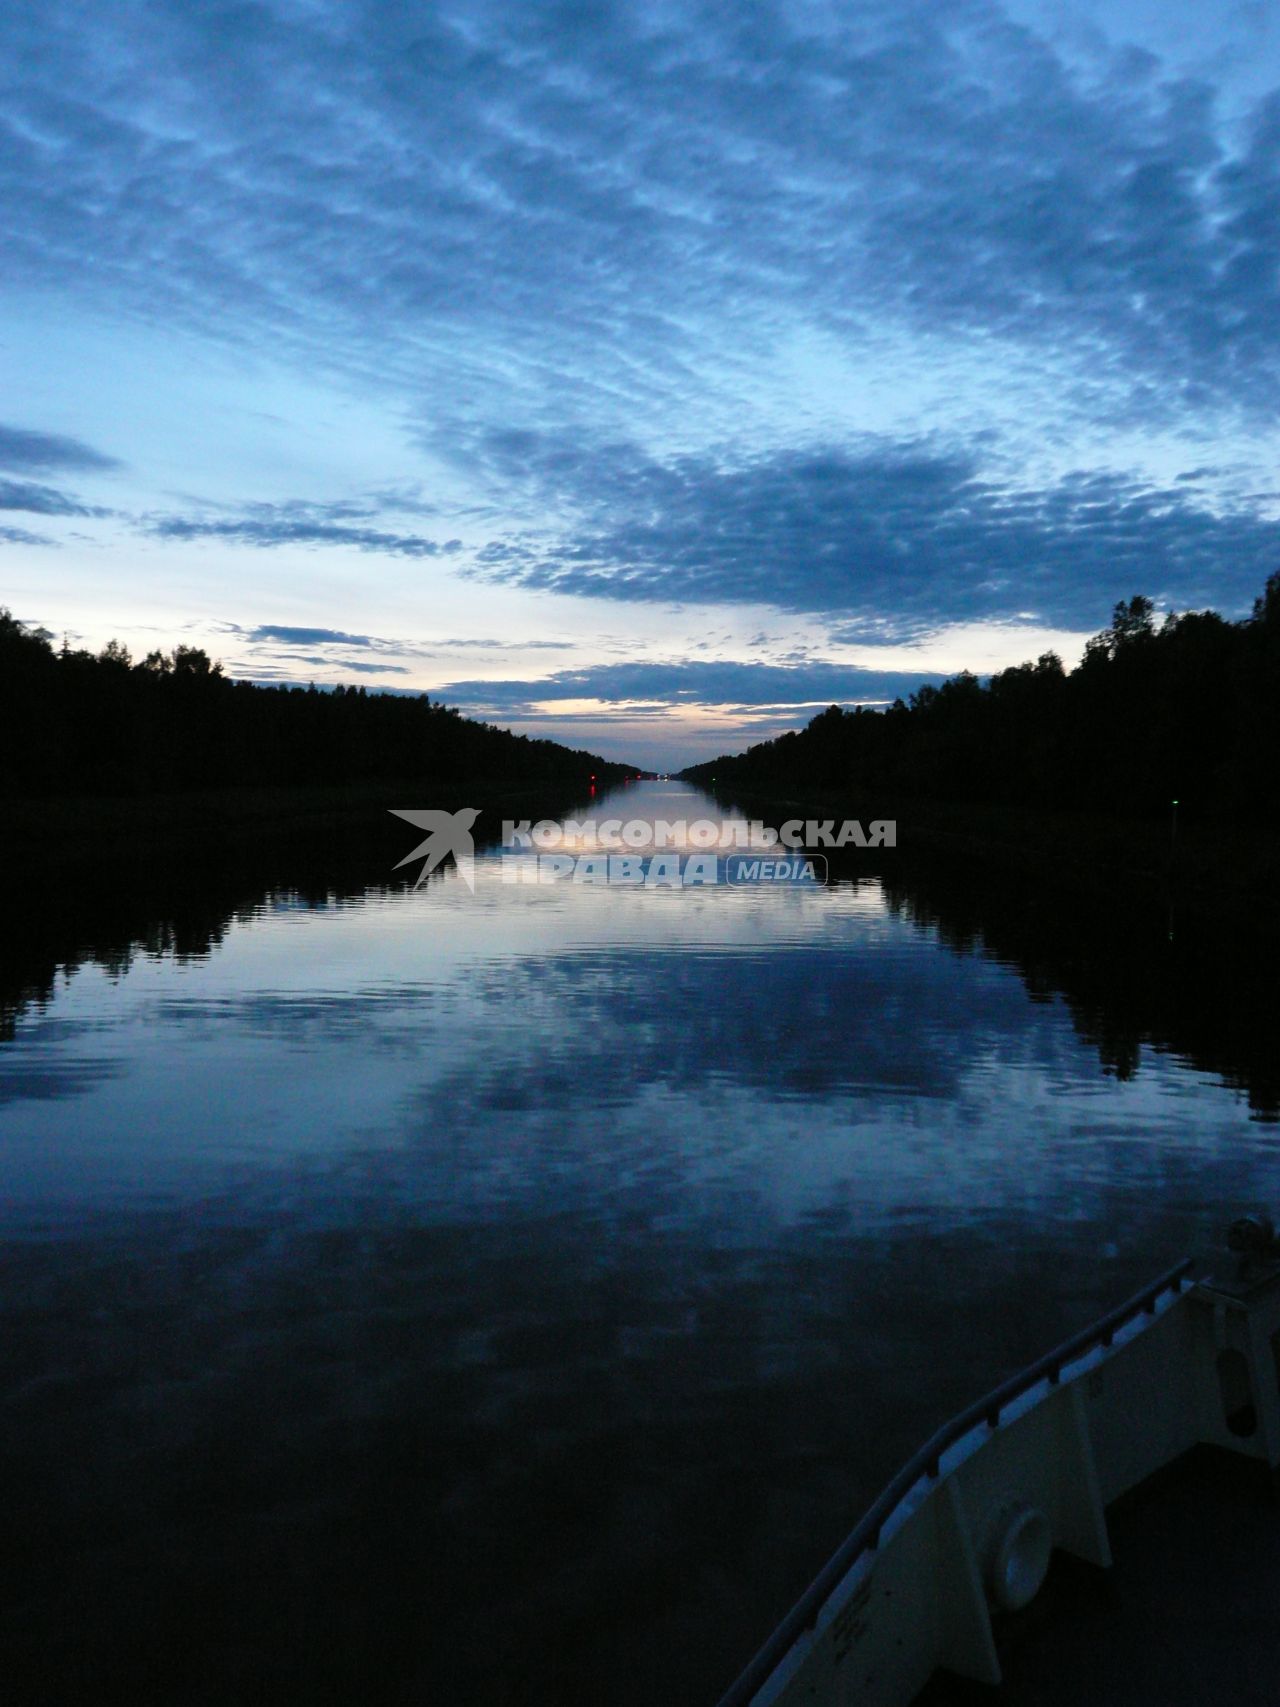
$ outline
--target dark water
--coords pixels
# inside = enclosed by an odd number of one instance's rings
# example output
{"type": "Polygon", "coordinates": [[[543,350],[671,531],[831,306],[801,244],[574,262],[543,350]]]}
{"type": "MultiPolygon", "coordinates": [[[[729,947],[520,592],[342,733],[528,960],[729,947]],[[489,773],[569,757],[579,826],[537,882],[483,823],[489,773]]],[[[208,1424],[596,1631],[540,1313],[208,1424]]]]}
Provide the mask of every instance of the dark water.
{"type": "MultiPolygon", "coordinates": [[[[14,1700],[293,1701],[711,1703],[899,1461],[947,1414],[1275,1191],[1277,998],[1267,945],[1186,929],[1154,903],[1111,908],[911,860],[909,849],[846,857],[822,890],[510,887],[482,854],[473,896],[453,869],[415,892],[388,871],[410,842],[398,835],[257,870],[252,855],[51,889],[14,910],[2,989],[10,1022],[0,1041],[3,1447],[0,1661],[14,1700]]],[[[595,808],[600,815],[720,816],[703,795],[655,783],[595,808]]]]}

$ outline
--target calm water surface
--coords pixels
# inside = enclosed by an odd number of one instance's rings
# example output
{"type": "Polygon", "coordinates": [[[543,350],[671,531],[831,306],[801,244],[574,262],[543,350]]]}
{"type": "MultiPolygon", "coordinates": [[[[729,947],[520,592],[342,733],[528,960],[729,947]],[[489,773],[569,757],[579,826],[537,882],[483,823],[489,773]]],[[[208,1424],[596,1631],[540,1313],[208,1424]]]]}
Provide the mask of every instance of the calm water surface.
{"type": "MultiPolygon", "coordinates": [[[[474,897],[453,869],[415,892],[372,861],[364,891],[303,899],[277,887],[187,946],[159,931],[149,951],[67,954],[55,986],[22,1000],[0,1052],[5,1563],[0,1578],[0,1659],[36,1700],[101,1699],[104,1676],[139,1700],[711,1702],[894,1467],[943,1416],[1274,1191],[1277,1126],[1248,1063],[1218,1061],[1234,1030],[1158,927],[1140,992],[1128,949],[1051,919],[1052,952],[1002,953],[999,930],[904,893],[888,853],[819,889],[511,887],[482,852],[474,897]]],[[[594,807],[599,816],[721,816],[709,800],[678,784],[649,784],[594,807]]]]}

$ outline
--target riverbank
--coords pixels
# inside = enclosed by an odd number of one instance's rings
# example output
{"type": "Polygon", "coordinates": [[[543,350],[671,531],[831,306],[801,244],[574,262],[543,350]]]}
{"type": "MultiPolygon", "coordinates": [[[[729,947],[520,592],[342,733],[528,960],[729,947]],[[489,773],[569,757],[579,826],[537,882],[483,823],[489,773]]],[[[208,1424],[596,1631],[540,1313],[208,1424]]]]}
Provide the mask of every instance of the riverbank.
{"type": "Polygon", "coordinates": [[[280,843],[341,840],[354,835],[402,842],[407,828],[389,816],[394,808],[415,807],[450,810],[479,805],[477,838],[481,843],[500,832],[500,818],[529,816],[548,807],[566,809],[580,805],[590,786],[589,780],[522,785],[509,779],[445,783],[406,778],[325,785],[198,790],[164,795],[58,797],[0,802],[0,862],[19,868],[75,866],[89,861],[152,860],[187,854],[208,858],[210,851],[263,840],[280,843]]]}
{"type": "Polygon", "coordinates": [[[1122,901],[1138,898],[1196,916],[1246,916],[1252,924],[1280,936],[1280,833],[1182,821],[1175,830],[1172,821],[1107,818],[1080,813],[1043,813],[1018,808],[908,800],[864,802],[838,790],[743,795],[717,790],[718,798],[776,826],[785,819],[859,819],[865,830],[874,818],[896,822],[896,853],[902,860],[942,858],[961,863],[974,875],[985,872],[1045,882],[1065,893],[1122,901]]]}

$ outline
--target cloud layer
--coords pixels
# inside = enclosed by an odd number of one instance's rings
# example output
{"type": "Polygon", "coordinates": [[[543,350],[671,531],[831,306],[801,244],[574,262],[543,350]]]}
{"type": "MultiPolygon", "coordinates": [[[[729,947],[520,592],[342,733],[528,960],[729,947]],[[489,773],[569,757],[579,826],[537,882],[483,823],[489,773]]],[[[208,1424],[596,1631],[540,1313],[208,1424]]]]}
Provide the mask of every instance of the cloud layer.
{"type": "MultiPolygon", "coordinates": [[[[1280,559],[1274,468],[1280,365],[1280,92],[1232,94],[1209,61],[1193,76],[1126,40],[1126,7],[1068,51],[1026,0],[1017,20],[1000,0],[732,0],[405,4],[392,0],[279,0],[200,7],[178,0],[52,1],[0,14],[0,218],[7,300],[67,327],[116,328],[119,360],[80,377],[85,403],[142,348],[174,392],[143,467],[128,435],[150,406],[142,381],[117,383],[119,443],[62,411],[0,427],[0,510],[61,521],[129,523],[152,543],[144,563],[189,556],[191,583],[238,553],[262,552],[263,611],[290,619],[241,636],[251,658],[400,671],[425,645],[392,662],[359,603],[333,604],[299,556],[314,547],[351,587],[412,564],[427,597],[447,585],[458,633],[490,633],[512,590],[672,611],[658,659],[694,654],[707,606],[771,607],[815,621],[833,647],[919,640],[955,624],[1032,622],[1087,633],[1130,593],[1240,613],[1280,559]],[[224,414],[183,410],[189,371],[168,352],[214,346],[241,386],[224,414]],[[107,474],[133,491],[110,511],[69,489],[107,474]]],[[[714,679],[685,667],[684,688],[587,670],[583,698],[750,704],[806,702],[815,683],[714,679]]],[[[475,663],[459,687],[532,708],[537,683],[482,683],[475,663]]],[[[1265,30],[1238,9],[1232,44],[1265,30]]],[[[36,538],[18,526],[2,533],[15,552],[36,538]]],[[[866,697],[831,684],[817,698],[866,697]]]]}
{"type": "MultiPolygon", "coordinates": [[[[84,504],[70,492],[24,476],[53,473],[96,473],[118,469],[117,460],[76,439],[0,423],[0,507],[0,511],[21,511],[46,517],[103,518],[113,513],[104,507],[84,504]],[[16,479],[7,477],[11,473],[21,476],[16,479]]],[[[0,535],[7,543],[23,545],[54,543],[22,529],[5,528],[0,535]]]]}
{"type": "MultiPolygon", "coordinates": [[[[632,441],[508,428],[474,433],[464,451],[484,482],[507,493],[511,509],[545,516],[543,526],[501,532],[472,547],[376,525],[399,507],[395,499],[253,504],[234,514],[151,515],[137,522],[152,538],[266,549],[325,546],[396,558],[449,558],[473,580],[591,599],[667,604],[768,606],[825,620],[833,643],[862,645],[916,641],[947,625],[998,621],[1089,631],[1103,625],[1116,598],[1143,591],[1169,607],[1246,609],[1280,557],[1280,520],[1269,497],[1238,489],[1214,467],[1193,467],[1164,485],[1133,473],[1083,469],[1041,486],[1015,479],[1010,468],[940,436],[900,441],[865,434],[844,445],[782,447],[735,459],[729,452],[656,457],[632,441]]],[[[105,515],[45,486],[0,480],[0,507],[78,516],[105,515]]],[[[262,631],[255,638],[286,638],[290,630],[262,631]]]]}
{"type": "Polygon", "coordinates": [[[492,579],[568,593],[617,599],[763,604],[840,619],[839,639],[861,643],[915,639],[946,622],[1029,619],[1074,628],[1101,627],[1117,594],[1141,590],[1180,606],[1248,602],[1280,557],[1280,525],[1247,503],[1211,503],[1194,479],[1166,488],[1111,473],[1081,473],[1037,490],[985,472],[976,456],[920,444],[773,451],[733,467],[697,455],[660,463],[628,445],[598,445],[585,452],[530,435],[507,433],[486,448],[486,461],[506,469],[512,483],[540,486],[548,502],[578,521],[560,538],[523,537],[495,542],[479,553],[478,572],[492,579]]]}
{"type": "Polygon", "coordinates": [[[649,706],[676,709],[709,705],[791,712],[805,706],[886,702],[908,695],[927,682],[937,682],[939,676],[923,672],[883,671],[819,662],[779,665],[724,661],[680,660],[665,662],[635,662],[557,671],[539,679],[459,680],[444,684],[439,693],[451,703],[496,715],[528,717],[559,702],[595,701],[614,706],[649,706]]]}
{"type": "Polygon", "coordinates": [[[73,438],[7,425],[0,423],[0,469],[46,473],[51,471],[94,472],[117,469],[120,465],[116,460],[73,438]]]}
{"type": "Polygon", "coordinates": [[[241,337],[276,338],[349,366],[368,361],[408,377],[442,366],[434,338],[457,337],[447,369],[492,393],[501,368],[532,394],[562,374],[627,407],[710,365],[734,388],[756,353],[738,339],[805,324],[862,344],[880,330],[1004,342],[1041,353],[1068,382],[1148,417],[1204,404],[1270,413],[1278,365],[1275,205],[1280,188],[1280,96],[1259,102],[1237,134],[1226,133],[1212,84],[1171,77],[1151,55],[1115,50],[1083,71],[987,0],[864,0],[858,7],[722,1],[686,7],[463,2],[443,12],[367,1],[229,9],[125,1],[108,9],[56,3],[6,14],[6,63],[25,68],[4,95],[1,184],[10,282],[64,293],[82,262],[127,310],[241,337]]]}
{"type": "Polygon", "coordinates": [[[398,534],[367,527],[294,519],[243,518],[214,520],[174,516],[153,519],[147,529],[156,538],[181,541],[214,540],[233,544],[265,547],[326,545],[350,547],[360,551],[407,557],[435,557],[456,547],[456,543],[443,545],[421,536],[398,534]]]}

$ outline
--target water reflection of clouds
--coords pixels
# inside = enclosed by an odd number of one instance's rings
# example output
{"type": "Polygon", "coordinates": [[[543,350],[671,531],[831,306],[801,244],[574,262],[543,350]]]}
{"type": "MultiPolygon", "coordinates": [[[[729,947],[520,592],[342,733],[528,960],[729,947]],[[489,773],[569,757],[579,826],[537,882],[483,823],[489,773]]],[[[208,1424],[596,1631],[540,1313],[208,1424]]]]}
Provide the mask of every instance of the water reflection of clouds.
{"type": "MultiPolygon", "coordinates": [[[[516,904],[499,913],[453,908],[447,930],[424,935],[417,896],[262,921],[230,931],[217,955],[200,964],[145,963],[121,984],[81,973],[64,993],[66,1015],[96,1030],[96,1052],[113,1055],[109,1069],[63,1058],[27,1083],[31,1096],[100,1094],[71,1132],[30,1112],[31,1188],[80,1169],[84,1182],[111,1172],[194,1188],[213,1165],[276,1167],[315,1158],[407,1148],[435,1167],[434,1145],[463,1137],[472,1169],[491,1148],[498,1168],[511,1130],[578,1129],[591,1111],[622,1115],[635,1143],[657,1096],[686,1106],[751,1094],[757,1124],[865,1120],[872,1105],[953,1098],[965,1061],[1046,1028],[1013,974],[977,959],[940,954],[929,938],[886,913],[867,891],[830,893],[817,907],[716,895],[673,910],[637,904],[552,911],[516,904]]],[[[668,1166],[691,1166],[669,1133],[668,1166]]],[[[718,1118],[712,1107],[696,1116],[700,1127],[718,1118]]],[[[23,1027],[37,1048],[39,1026],[23,1027]]]]}
{"type": "MultiPolygon", "coordinates": [[[[576,1584],[588,1585],[633,1649],[657,1601],[650,1564],[678,1560],[682,1607],[690,1581],[725,1583],[746,1607],[781,1557],[801,1582],[842,1529],[841,1503],[858,1505],[940,1419],[1122,1296],[1267,1189],[1273,1158],[1243,1099],[1171,1054],[1148,1048],[1132,1081],[1105,1076],[1067,1001],[1026,999],[1027,956],[1000,948],[989,914],[951,903],[935,915],[873,882],[806,895],[514,891],[444,879],[421,891],[246,911],[206,959],[140,961],[118,982],[87,964],[21,1017],[0,1061],[25,1100],[0,1106],[0,1192],[8,1321],[16,1380],[4,1401],[27,1443],[17,1501],[45,1581],[66,1584],[33,1614],[50,1651],[90,1604],[115,1633],[180,1589],[201,1620],[257,1568],[261,1606],[284,1610],[283,1654],[298,1628],[280,1582],[331,1584],[316,1613],[340,1631],[399,1602],[405,1581],[445,1584],[440,1629],[472,1631],[477,1603],[562,1662],[582,1621],[576,1584]],[[530,1598],[530,1559],[553,1586],[573,1578],[568,1607],[530,1598]],[[110,1526],[117,1600],[103,1599],[102,1525],[110,1526]]],[[[718,1586],[692,1622],[719,1630],[726,1596],[718,1586]]],[[[1111,994],[1086,984],[1082,1012],[1108,1019],[1111,994]]],[[[756,1605],[740,1635],[743,1652],[777,1609],[756,1605]]],[[[1067,987],[1050,955],[1040,994],[1067,987]]]]}
{"type": "Polygon", "coordinates": [[[124,1072],[123,1063],[109,1058],[80,1057],[71,1061],[31,1050],[24,1050],[16,1055],[7,1054],[0,1059],[0,1106],[25,1102],[62,1101],[86,1096],[124,1072]]]}
{"type": "MultiPolygon", "coordinates": [[[[180,1195],[203,1191],[217,1173],[370,1166],[385,1180],[391,1167],[438,1214],[490,1214],[497,1203],[575,1201],[591,1216],[603,1202],[652,1194],[644,1213],[685,1216],[700,1191],[724,1214],[812,1212],[825,1193],[831,1212],[890,1214],[893,1206],[1039,1203],[1075,1183],[1085,1194],[1159,1166],[1165,1139],[1199,1166],[1248,1129],[1244,1104],[1155,1052],[1134,1084],[1103,1078],[1078,1016],[1060,1000],[1029,1000],[1023,962],[987,951],[980,915],[932,915],[874,877],[814,891],[708,890],[686,892],[504,886],[488,853],[474,899],[451,873],[422,891],[368,892],[321,905],[242,909],[205,959],[139,959],[124,979],[85,965],[20,1025],[16,1046],[1,1056],[23,1108],[21,1127],[0,1131],[23,1154],[21,1192],[127,1190],[131,1181],[180,1195]],[[78,1099],[74,1123],[57,1113],[68,1097],[78,1099]]],[[[677,790],[670,816],[711,815],[704,796],[677,790]]]]}
{"type": "Polygon", "coordinates": [[[724,954],[710,950],[678,954],[632,947],[562,954],[536,966],[484,967],[475,978],[475,995],[510,1012],[510,1030],[502,1037],[501,1060],[476,1063],[479,1081],[501,1080],[506,1088],[514,1062],[534,1076],[526,1095],[539,1096],[535,1077],[543,1063],[591,1066],[603,1087],[652,1081],[696,1085],[710,1079],[742,1083],[782,1098],[819,1097],[834,1092],[887,1086],[918,1095],[947,1095],[962,1061],[1000,1036],[1039,1028],[1015,976],[983,963],[942,956],[903,927],[895,947],[851,944],[824,948],[783,946],[724,954]]]}

